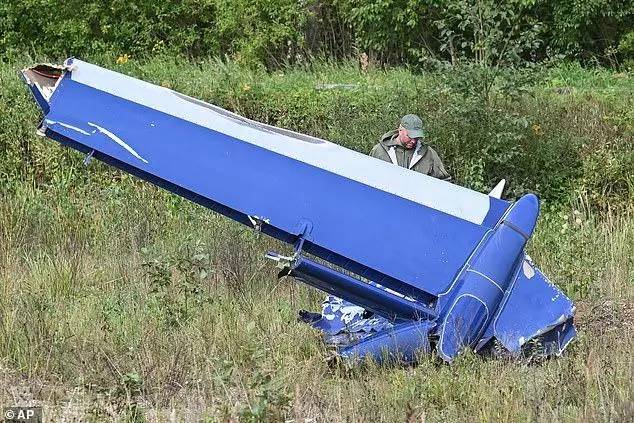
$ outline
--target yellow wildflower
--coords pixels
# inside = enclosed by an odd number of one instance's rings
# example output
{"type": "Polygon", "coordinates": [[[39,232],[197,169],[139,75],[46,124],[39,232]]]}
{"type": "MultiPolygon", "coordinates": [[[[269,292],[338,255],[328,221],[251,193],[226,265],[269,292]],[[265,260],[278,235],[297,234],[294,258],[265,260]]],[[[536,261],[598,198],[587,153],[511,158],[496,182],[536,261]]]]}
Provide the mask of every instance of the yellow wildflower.
{"type": "Polygon", "coordinates": [[[128,62],[130,58],[128,54],[122,54],[124,55],[120,55],[116,60],[116,62],[119,66],[128,62]]]}

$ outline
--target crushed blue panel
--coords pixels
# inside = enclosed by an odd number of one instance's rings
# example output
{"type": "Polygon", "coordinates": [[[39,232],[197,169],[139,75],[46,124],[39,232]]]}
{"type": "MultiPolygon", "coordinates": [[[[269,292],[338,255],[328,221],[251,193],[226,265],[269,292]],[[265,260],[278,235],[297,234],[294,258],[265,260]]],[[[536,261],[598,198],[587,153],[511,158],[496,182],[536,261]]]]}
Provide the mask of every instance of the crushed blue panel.
{"type": "Polygon", "coordinates": [[[195,202],[295,247],[291,255],[267,254],[281,270],[280,276],[289,276],[329,294],[320,313],[301,312],[301,319],[323,333],[326,342],[336,347],[341,357],[354,363],[367,357],[381,362],[412,361],[434,349],[448,363],[467,348],[484,354],[495,344],[516,357],[537,345],[544,356],[559,356],[576,334],[573,323],[574,305],[527,257],[524,250],[533,232],[539,213],[539,199],[531,193],[511,203],[392,165],[323,140],[255,122],[199,100],[75,59],[69,59],[61,66],[35,66],[21,72],[44,116],[38,131],[49,138],[195,202]],[[402,231],[403,221],[412,222],[406,234],[402,231]]]}
{"type": "Polygon", "coordinates": [[[389,320],[352,303],[332,295],[328,295],[325,300],[322,306],[322,311],[318,314],[319,318],[309,324],[323,332],[326,344],[333,346],[346,346],[361,340],[376,333],[389,329],[393,327],[393,323],[389,320]]]}
{"type": "Polygon", "coordinates": [[[410,321],[397,324],[390,328],[373,334],[359,341],[340,348],[339,352],[343,359],[356,362],[370,358],[380,363],[393,363],[397,362],[412,363],[416,362],[419,355],[431,352],[431,348],[429,339],[430,331],[436,325],[431,321],[410,321]]]}

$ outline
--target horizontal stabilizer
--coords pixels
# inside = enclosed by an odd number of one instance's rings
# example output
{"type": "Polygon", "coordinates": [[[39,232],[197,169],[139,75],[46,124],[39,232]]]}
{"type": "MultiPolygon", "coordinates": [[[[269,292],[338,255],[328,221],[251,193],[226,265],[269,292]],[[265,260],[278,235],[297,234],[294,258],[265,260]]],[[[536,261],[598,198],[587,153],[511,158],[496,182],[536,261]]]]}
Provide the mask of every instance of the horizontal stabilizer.
{"type": "Polygon", "coordinates": [[[576,332],[572,323],[575,307],[570,299],[544,276],[542,272],[526,256],[520,267],[518,272],[504,299],[497,315],[490,324],[476,349],[484,347],[493,337],[499,341],[506,350],[515,355],[520,353],[523,347],[531,341],[539,344],[546,355],[559,355],[574,336],[576,332]]]}
{"type": "Polygon", "coordinates": [[[45,74],[34,67],[23,71],[23,75],[45,113],[41,131],[61,143],[126,171],[288,243],[294,243],[300,235],[305,237],[304,250],[384,286],[429,302],[446,289],[489,227],[494,226],[508,207],[508,202],[384,162],[327,141],[256,122],[176,92],[75,59],[68,59],[63,68],[51,68],[45,74]],[[403,231],[404,221],[408,226],[406,237],[403,231]]]}

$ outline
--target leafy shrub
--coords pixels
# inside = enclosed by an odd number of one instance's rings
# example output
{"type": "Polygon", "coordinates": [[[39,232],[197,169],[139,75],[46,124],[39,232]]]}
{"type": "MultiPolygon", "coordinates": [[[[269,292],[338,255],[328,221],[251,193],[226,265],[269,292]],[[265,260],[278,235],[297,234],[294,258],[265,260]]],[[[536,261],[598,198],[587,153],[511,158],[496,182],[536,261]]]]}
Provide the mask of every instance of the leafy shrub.
{"type": "Polygon", "coordinates": [[[163,2],[110,0],[106,1],[77,1],[58,2],[49,0],[30,0],[26,1],[6,1],[0,8],[0,22],[5,22],[4,34],[0,39],[0,49],[26,49],[56,57],[72,55],[85,55],[91,52],[106,51],[135,54],[168,51],[194,54],[212,51],[213,46],[208,46],[209,34],[215,24],[215,2],[193,0],[184,2],[169,0],[163,2]]]}
{"type": "Polygon", "coordinates": [[[624,60],[625,68],[631,71],[634,67],[634,31],[629,31],[621,40],[617,49],[619,53],[623,56],[624,60]]]}
{"type": "Polygon", "coordinates": [[[288,0],[259,0],[255,1],[237,0],[194,0],[180,1],[170,0],[159,2],[148,0],[71,1],[35,0],[20,1],[9,0],[0,4],[0,49],[7,55],[12,52],[27,51],[59,58],[72,55],[79,56],[108,52],[115,54],[144,55],[162,53],[175,53],[189,55],[213,55],[236,54],[251,62],[266,62],[272,59],[277,63],[285,61],[285,57],[299,41],[306,13],[303,4],[288,0]]]}
{"type": "Polygon", "coordinates": [[[142,264],[146,271],[146,276],[149,280],[151,300],[150,304],[154,305],[164,324],[170,327],[179,327],[185,324],[201,312],[202,306],[212,300],[203,290],[203,282],[207,277],[210,271],[209,256],[204,246],[199,242],[192,245],[185,245],[176,253],[169,257],[151,257],[148,250],[144,248],[144,253],[150,257],[142,264]]]}
{"type": "Polygon", "coordinates": [[[619,43],[623,39],[633,30],[634,14],[634,3],[629,0],[560,0],[553,2],[544,2],[538,5],[543,14],[548,31],[546,35],[550,47],[564,54],[570,54],[585,58],[597,57],[610,64],[614,64],[616,49],[619,43]]]}
{"type": "Polygon", "coordinates": [[[369,0],[361,2],[356,0],[169,0],[158,2],[147,0],[68,1],[40,0],[5,0],[0,5],[0,55],[8,58],[23,51],[58,58],[71,55],[84,56],[106,52],[136,57],[165,53],[199,57],[229,55],[251,65],[263,64],[278,68],[284,63],[302,61],[314,54],[330,57],[358,56],[364,53],[380,63],[406,63],[417,65],[429,59],[455,62],[463,58],[484,63],[528,61],[532,62],[560,55],[615,65],[628,58],[626,35],[634,30],[634,3],[628,0],[503,0],[369,0]]]}

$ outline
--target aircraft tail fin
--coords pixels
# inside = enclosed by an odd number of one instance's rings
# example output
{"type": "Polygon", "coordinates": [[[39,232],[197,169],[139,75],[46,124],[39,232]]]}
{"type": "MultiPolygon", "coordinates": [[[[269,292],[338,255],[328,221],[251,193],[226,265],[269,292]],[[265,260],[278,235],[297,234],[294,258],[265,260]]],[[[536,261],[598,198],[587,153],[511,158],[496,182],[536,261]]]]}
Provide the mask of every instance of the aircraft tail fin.
{"type": "Polygon", "coordinates": [[[489,196],[494,198],[501,199],[501,196],[505,187],[506,181],[507,180],[503,179],[498,182],[498,183],[489,194],[489,196]]]}

